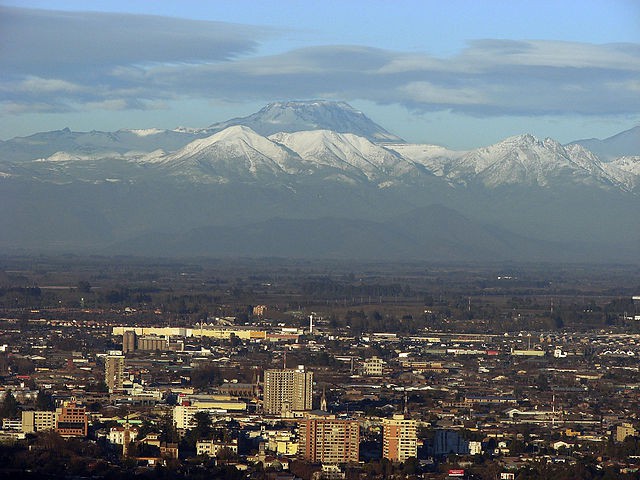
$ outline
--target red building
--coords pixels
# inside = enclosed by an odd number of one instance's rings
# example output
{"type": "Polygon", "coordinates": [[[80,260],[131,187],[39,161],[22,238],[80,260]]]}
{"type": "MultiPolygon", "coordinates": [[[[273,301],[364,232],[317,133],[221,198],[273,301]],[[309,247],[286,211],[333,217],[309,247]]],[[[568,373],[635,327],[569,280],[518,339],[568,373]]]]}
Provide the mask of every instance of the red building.
{"type": "Polygon", "coordinates": [[[88,430],[88,421],[85,407],[78,406],[74,403],[69,403],[57,409],[56,431],[63,437],[86,437],[88,430]]]}

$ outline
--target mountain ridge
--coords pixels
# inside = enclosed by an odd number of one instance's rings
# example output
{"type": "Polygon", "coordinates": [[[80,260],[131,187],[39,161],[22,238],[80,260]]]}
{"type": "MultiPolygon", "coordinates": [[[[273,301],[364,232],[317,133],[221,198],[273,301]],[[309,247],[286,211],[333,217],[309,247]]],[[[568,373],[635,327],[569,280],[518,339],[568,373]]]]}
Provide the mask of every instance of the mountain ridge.
{"type": "MultiPolygon", "coordinates": [[[[0,222],[12,228],[0,229],[0,251],[84,251],[117,253],[129,244],[139,245],[138,253],[164,252],[181,256],[199,251],[208,255],[284,255],[288,251],[299,256],[346,258],[353,256],[471,261],[475,259],[539,261],[567,258],[573,261],[637,261],[640,256],[640,225],[632,220],[640,209],[640,156],[629,156],[606,162],[579,144],[562,145],[554,139],[540,139],[528,134],[510,137],[492,145],[466,151],[453,151],[437,145],[378,142],[351,132],[319,129],[261,135],[247,125],[237,124],[218,130],[183,131],[150,129],[109,132],[72,132],[66,129],[0,142],[0,222]],[[151,248],[143,248],[145,238],[151,248]]],[[[347,107],[332,103],[333,110],[347,107]]]]}

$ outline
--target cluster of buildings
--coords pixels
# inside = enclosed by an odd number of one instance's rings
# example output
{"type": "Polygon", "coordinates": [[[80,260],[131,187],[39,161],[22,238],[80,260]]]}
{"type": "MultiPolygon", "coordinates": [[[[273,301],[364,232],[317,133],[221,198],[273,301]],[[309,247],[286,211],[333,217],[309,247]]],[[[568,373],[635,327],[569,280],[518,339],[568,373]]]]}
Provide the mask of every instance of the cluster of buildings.
{"type": "Polygon", "coordinates": [[[507,474],[535,459],[575,461],[581,453],[600,451],[609,440],[620,443],[638,434],[639,371],[633,355],[609,355],[624,343],[628,351],[640,346],[640,337],[597,334],[564,334],[472,335],[426,332],[422,336],[382,333],[353,336],[348,331],[314,326],[313,333],[298,328],[216,327],[110,327],[90,333],[111,342],[122,342],[122,350],[58,352],[36,342],[26,349],[6,345],[4,354],[29,360],[36,367],[28,376],[5,371],[4,395],[13,394],[23,406],[19,417],[4,419],[1,441],[23,441],[27,435],[49,430],[66,437],[105,439],[123,456],[132,455],[131,445],[151,446],[156,455],[143,461],[157,463],[190,455],[225,459],[244,469],[257,462],[286,470],[294,458],[322,467],[323,476],[342,479],[344,467],[382,458],[398,464],[414,458],[426,467],[452,455],[462,458],[483,455],[501,459],[507,474]],[[208,437],[195,439],[191,452],[180,448],[180,441],[196,429],[204,413],[212,428],[208,437]],[[37,390],[48,392],[56,403],[49,411],[30,408],[37,390]],[[196,387],[193,380],[198,371],[215,371],[216,377],[196,387]],[[163,419],[169,417],[178,437],[169,440],[163,419]],[[294,368],[287,368],[287,357],[297,364],[294,368]],[[610,394],[604,401],[603,388],[610,394]]]}

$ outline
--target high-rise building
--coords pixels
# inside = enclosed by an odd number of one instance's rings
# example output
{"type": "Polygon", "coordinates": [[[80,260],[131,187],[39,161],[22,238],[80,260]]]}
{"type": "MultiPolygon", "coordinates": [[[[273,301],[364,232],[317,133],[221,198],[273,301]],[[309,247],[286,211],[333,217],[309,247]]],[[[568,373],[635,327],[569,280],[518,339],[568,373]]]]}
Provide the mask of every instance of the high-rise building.
{"type": "Polygon", "coordinates": [[[304,370],[304,366],[298,366],[298,369],[278,369],[266,370],[264,376],[264,395],[263,404],[265,413],[270,414],[281,415],[287,412],[299,410],[312,410],[313,373],[304,370]]]}
{"type": "Polygon", "coordinates": [[[105,381],[110,393],[117,390],[121,390],[123,388],[124,374],[124,355],[110,355],[105,358],[105,381]]]}
{"type": "Polygon", "coordinates": [[[56,424],[56,430],[62,437],[86,437],[88,430],[88,421],[85,407],[78,406],[74,403],[68,403],[56,410],[57,415],[56,424]]]}
{"type": "Polygon", "coordinates": [[[311,462],[318,462],[336,464],[340,463],[359,462],[359,424],[357,420],[337,419],[333,416],[322,418],[307,418],[299,422],[299,443],[298,452],[302,457],[311,462]]]}
{"type": "Polygon", "coordinates": [[[417,441],[416,420],[406,419],[403,414],[396,414],[390,419],[383,419],[383,457],[395,462],[403,462],[412,457],[417,457],[417,441]]]}

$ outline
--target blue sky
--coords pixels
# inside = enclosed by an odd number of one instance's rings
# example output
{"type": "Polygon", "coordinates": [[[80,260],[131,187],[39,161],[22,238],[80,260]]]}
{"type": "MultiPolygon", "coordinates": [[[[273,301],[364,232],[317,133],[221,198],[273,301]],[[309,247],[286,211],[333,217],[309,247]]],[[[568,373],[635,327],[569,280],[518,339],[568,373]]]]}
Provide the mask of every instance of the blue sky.
{"type": "Polygon", "coordinates": [[[640,124],[640,2],[633,0],[583,1],[241,1],[0,1],[0,139],[67,127],[80,131],[154,127],[201,126],[254,112],[270,101],[323,98],[348,101],[389,130],[411,141],[466,148],[489,144],[508,136],[525,132],[566,142],[577,138],[606,137],[640,124]]]}

